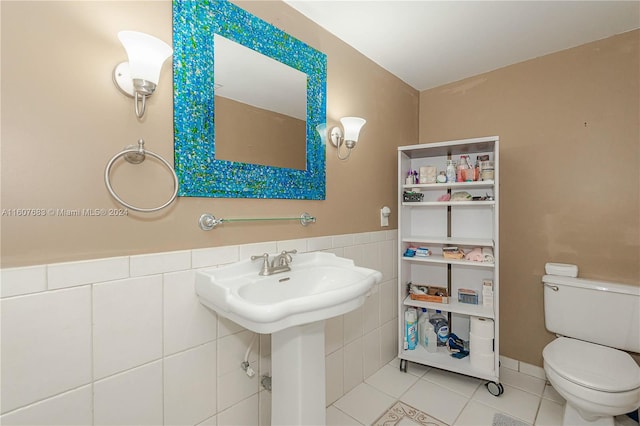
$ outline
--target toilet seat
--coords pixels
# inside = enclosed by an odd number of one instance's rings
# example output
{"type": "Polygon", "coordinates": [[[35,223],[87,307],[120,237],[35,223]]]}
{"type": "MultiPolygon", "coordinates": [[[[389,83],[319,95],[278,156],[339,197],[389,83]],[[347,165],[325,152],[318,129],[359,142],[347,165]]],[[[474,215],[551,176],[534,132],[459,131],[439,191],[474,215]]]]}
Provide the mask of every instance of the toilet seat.
{"type": "Polygon", "coordinates": [[[619,350],[571,338],[559,337],[544,348],[543,357],[547,366],[551,368],[561,377],[580,386],[599,391],[613,393],[632,391],[640,388],[640,368],[629,354],[619,350]]]}

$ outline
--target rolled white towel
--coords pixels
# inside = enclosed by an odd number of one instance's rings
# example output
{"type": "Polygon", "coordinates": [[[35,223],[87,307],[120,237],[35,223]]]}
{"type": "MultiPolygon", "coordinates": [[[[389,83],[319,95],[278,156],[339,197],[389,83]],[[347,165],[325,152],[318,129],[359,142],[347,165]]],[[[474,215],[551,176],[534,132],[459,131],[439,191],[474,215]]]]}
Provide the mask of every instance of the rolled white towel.
{"type": "Polygon", "coordinates": [[[492,248],[487,247],[483,247],[485,248],[482,248],[482,252],[483,262],[489,263],[493,263],[495,260],[492,248]]]}

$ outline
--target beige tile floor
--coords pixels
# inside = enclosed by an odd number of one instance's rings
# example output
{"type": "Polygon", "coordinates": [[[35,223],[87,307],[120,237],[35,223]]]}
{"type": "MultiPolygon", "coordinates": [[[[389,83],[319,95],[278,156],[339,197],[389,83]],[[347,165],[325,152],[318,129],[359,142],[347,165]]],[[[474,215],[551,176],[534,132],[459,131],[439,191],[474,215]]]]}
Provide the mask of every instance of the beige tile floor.
{"type": "MultiPolygon", "coordinates": [[[[502,413],[533,426],[557,426],[561,424],[564,400],[545,380],[506,368],[501,368],[500,381],[504,387],[504,393],[499,397],[492,396],[484,385],[486,381],[413,363],[408,364],[407,374],[399,370],[399,360],[397,359],[383,367],[364,382],[346,394],[327,409],[327,425],[337,426],[362,425],[371,425],[393,405],[399,401],[409,405],[427,414],[438,422],[432,423],[449,426],[491,426],[495,413],[502,413]]],[[[625,416],[617,418],[617,426],[639,426],[636,422],[625,416]]],[[[418,424],[409,419],[403,419],[398,425],[414,425],[418,424]]]]}

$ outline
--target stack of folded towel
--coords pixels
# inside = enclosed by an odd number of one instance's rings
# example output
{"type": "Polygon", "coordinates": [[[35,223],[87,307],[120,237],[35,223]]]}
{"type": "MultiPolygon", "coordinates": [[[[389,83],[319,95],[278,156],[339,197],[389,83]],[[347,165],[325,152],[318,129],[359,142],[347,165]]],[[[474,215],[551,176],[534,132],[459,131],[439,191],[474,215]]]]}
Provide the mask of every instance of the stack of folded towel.
{"type": "Polygon", "coordinates": [[[469,252],[465,254],[465,259],[470,261],[490,263],[493,263],[495,259],[494,260],[493,250],[488,247],[479,248],[481,247],[476,247],[469,252]]]}

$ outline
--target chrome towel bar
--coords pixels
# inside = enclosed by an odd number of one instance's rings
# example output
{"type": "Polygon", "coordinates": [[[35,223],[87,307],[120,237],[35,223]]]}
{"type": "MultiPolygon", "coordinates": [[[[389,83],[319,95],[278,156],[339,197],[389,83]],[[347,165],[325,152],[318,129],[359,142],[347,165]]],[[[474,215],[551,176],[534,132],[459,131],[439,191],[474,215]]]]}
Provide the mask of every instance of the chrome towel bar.
{"type": "Polygon", "coordinates": [[[199,225],[202,230],[208,231],[225,222],[237,222],[260,221],[270,221],[293,220],[299,220],[302,226],[306,226],[310,223],[316,223],[316,218],[305,212],[298,217],[285,217],[263,218],[228,218],[230,219],[217,218],[209,213],[202,214],[199,219],[199,225]]]}

